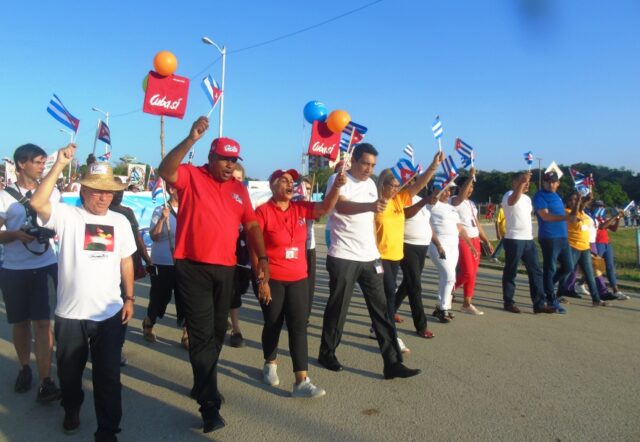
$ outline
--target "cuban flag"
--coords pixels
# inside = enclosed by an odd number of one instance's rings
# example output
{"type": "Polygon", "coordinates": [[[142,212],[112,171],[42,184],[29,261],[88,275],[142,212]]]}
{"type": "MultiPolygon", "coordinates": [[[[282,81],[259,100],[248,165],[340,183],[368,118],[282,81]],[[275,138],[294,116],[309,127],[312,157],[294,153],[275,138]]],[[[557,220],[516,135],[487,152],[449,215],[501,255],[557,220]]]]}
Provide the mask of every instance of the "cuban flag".
{"type": "Polygon", "coordinates": [[[104,155],[100,155],[98,158],[99,161],[104,162],[108,161],[110,160],[111,152],[110,150],[108,153],[107,151],[104,155]]]}
{"type": "Polygon", "coordinates": [[[570,174],[574,182],[575,188],[579,190],[584,187],[592,186],[595,184],[590,176],[586,176],[586,175],[573,168],[570,168],[570,174]]]}
{"type": "Polygon", "coordinates": [[[459,138],[456,138],[455,148],[461,157],[462,164],[463,168],[470,166],[475,158],[474,149],[469,145],[463,141],[459,138]]]}
{"type": "Polygon", "coordinates": [[[399,160],[395,166],[391,168],[391,170],[394,176],[399,182],[401,186],[405,185],[409,180],[415,176],[417,172],[417,168],[408,160],[403,158],[399,160]]]}
{"type": "Polygon", "coordinates": [[[432,131],[434,135],[434,138],[437,139],[441,138],[443,133],[443,127],[439,117],[437,115],[435,121],[432,126],[432,131]]]}
{"type": "Polygon", "coordinates": [[[627,213],[634,208],[638,207],[637,206],[634,200],[631,200],[623,210],[624,213],[627,213]]]}
{"type": "Polygon", "coordinates": [[[98,131],[98,139],[110,145],[111,145],[110,132],[110,130],[106,123],[102,121],[100,121],[98,131]]]}
{"type": "Polygon", "coordinates": [[[352,121],[345,127],[342,133],[340,143],[340,151],[347,152],[351,146],[360,143],[369,129],[364,126],[359,124],[352,121]]]}
{"type": "Polygon", "coordinates": [[[604,207],[599,207],[592,212],[593,218],[599,221],[600,222],[604,222],[604,220],[606,216],[606,208],[604,207]]]}
{"type": "Polygon", "coordinates": [[[415,164],[414,154],[414,150],[411,144],[407,144],[403,151],[403,153],[409,157],[411,161],[412,164],[415,164]]]}
{"type": "Polygon", "coordinates": [[[448,179],[453,179],[458,176],[459,172],[458,168],[456,165],[454,160],[450,154],[443,162],[442,164],[442,168],[446,177],[450,178],[448,179]]]}
{"type": "Polygon", "coordinates": [[[213,76],[209,75],[203,79],[201,85],[212,107],[215,107],[223,92],[216,81],[211,77],[213,76]]]}
{"type": "Polygon", "coordinates": [[[531,151],[524,153],[524,159],[526,163],[530,166],[532,165],[534,158],[532,151],[531,151]]]}
{"type": "Polygon", "coordinates": [[[66,108],[58,97],[54,94],[52,99],[51,99],[47,108],[47,112],[59,122],[76,133],[78,129],[80,121],[72,115],[70,113],[66,108]]]}
{"type": "Polygon", "coordinates": [[[448,180],[447,176],[442,173],[439,173],[434,176],[433,183],[433,187],[438,190],[440,191],[447,187],[448,186],[453,182],[453,178],[448,180]]]}
{"type": "Polygon", "coordinates": [[[152,190],[152,203],[156,203],[157,198],[162,195],[163,195],[163,181],[161,177],[158,177],[154,184],[154,186],[152,190]]]}

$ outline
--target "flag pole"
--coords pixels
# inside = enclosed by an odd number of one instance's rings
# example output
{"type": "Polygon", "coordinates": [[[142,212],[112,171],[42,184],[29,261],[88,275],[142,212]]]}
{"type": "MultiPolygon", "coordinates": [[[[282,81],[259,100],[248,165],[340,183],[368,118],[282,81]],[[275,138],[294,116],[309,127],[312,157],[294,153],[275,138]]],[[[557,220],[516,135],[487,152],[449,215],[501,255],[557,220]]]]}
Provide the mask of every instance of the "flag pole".
{"type": "Polygon", "coordinates": [[[213,111],[215,107],[215,104],[214,107],[213,105],[207,115],[207,119],[209,119],[211,114],[213,111]]]}
{"type": "Polygon", "coordinates": [[[439,136],[438,141],[439,152],[442,152],[442,148],[441,137],[440,138],[439,136]]]}
{"type": "Polygon", "coordinates": [[[98,124],[97,122],[96,130],[94,138],[93,148],[92,155],[96,156],[95,155],[97,144],[97,139],[99,131],[100,119],[98,119],[98,124]]]}
{"type": "Polygon", "coordinates": [[[222,95],[220,98],[219,124],[219,130],[218,137],[221,138],[223,131],[223,121],[224,101],[226,93],[225,84],[226,57],[226,48],[224,45],[221,51],[222,58],[222,64],[221,83],[222,95]]]}

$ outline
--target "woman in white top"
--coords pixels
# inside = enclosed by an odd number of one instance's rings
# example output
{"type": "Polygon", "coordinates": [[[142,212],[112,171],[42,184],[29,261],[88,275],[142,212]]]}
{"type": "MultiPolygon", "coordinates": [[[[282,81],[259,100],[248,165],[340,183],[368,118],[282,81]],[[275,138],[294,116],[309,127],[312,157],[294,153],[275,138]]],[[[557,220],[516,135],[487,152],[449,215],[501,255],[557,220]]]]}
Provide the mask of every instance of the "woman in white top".
{"type": "Polygon", "coordinates": [[[474,293],[477,271],[479,267],[481,250],[480,241],[486,245],[489,255],[493,254],[494,249],[478,220],[478,211],[474,203],[469,200],[474,187],[475,168],[471,167],[469,177],[461,181],[458,194],[450,200],[460,216],[460,221],[463,225],[470,242],[459,239],[459,254],[458,271],[454,290],[464,286],[464,299],[461,312],[475,315],[485,314],[470,303],[474,293]]]}
{"type": "MultiPolygon", "coordinates": [[[[175,236],[177,224],[176,220],[178,208],[178,193],[173,187],[166,187],[169,198],[167,205],[161,205],[155,208],[151,219],[149,233],[153,243],[151,251],[151,259],[153,263],[150,273],[151,286],[149,294],[149,302],[147,310],[147,315],[142,324],[143,328],[143,338],[149,342],[156,342],[156,335],[153,328],[158,318],[163,318],[173,293],[175,299],[178,325],[182,325],[182,314],[180,306],[180,299],[176,281],[173,253],[175,245],[175,236]]],[[[188,339],[186,328],[183,329],[182,345],[188,348],[188,339]]]]}
{"type": "MultiPolygon", "coordinates": [[[[438,318],[441,323],[447,323],[455,317],[449,310],[451,309],[452,293],[456,278],[456,269],[459,254],[458,249],[459,238],[467,243],[474,252],[467,234],[460,221],[459,214],[452,205],[448,204],[450,193],[450,187],[445,187],[442,191],[433,185],[430,189],[430,201],[432,205],[428,206],[431,213],[430,221],[432,232],[431,245],[428,250],[429,256],[436,266],[439,272],[438,303],[433,313],[434,317],[438,318]]],[[[456,186],[453,182],[450,186],[456,186]]]]}

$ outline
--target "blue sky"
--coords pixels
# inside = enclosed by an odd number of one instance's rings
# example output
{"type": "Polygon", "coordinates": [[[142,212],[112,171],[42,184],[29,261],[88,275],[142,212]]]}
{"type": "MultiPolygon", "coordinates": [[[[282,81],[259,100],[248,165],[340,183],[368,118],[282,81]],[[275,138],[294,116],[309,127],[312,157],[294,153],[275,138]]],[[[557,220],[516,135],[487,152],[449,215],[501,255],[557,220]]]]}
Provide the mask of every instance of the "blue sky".
{"type": "MultiPolygon", "coordinates": [[[[69,139],[44,109],[54,92],[81,122],[78,138],[79,157],[84,161],[92,148],[98,113],[91,111],[92,105],[110,112],[114,158],[129,154],[155,166],[160,160],[159,117],[141,113],[143,94],[141,84],[158,50],[170,50],[179,59],[177,74],[192,78],[187,112],[183,120],[168,118],[164,127],[167,150],[186,136],[194,119],[208,112],[208,104],[199,84],[206,72],[220,80],[220,62],[201,72],[218,57],[214,48],[199,41],[204,34],[228,48],[224,126],[224,134],[240,141],[248,175],[265,178],[275,168],[300,167],[300,156],[309,141],[309,126],[303,126],[302,108],[308,100],[321,100],[330,110],[345,109],[355,121],[371,128],[366,139],[380,149],[379,168],[391,166],[401,155],[405,143],[413,143],[419,161],[426,164],[438,148],[429,128],[436,114],[441,116],[445,130],[443,141],[446,152],[451,152],[457,136],[476,148],[478,169],[512,170],[524,167],[523,153],[531,149],[536,156],[561,163],[588,162],[640,171],[640,133],[637,128],[640,111],[640,1],[624,0],[610,2],[533,0],[455,1],[384,0],[347,17],[272,44],[236,53],[232,51],[310,26],[366,4],[368,0],[308,2],[295,1],[193,2],[170,3],[142,1],[131,2],[111,1],[100,6],[94,2],[11,2],[5,5],[0,19],[1,62],[0,157],[9,156],[18,145],[31,141],[51,152],[69,139]]],[[[217,133],[218,117],[214,110],[207,139],[196,144],[196,163],[205,163],[209,143],[217,133]]]]}

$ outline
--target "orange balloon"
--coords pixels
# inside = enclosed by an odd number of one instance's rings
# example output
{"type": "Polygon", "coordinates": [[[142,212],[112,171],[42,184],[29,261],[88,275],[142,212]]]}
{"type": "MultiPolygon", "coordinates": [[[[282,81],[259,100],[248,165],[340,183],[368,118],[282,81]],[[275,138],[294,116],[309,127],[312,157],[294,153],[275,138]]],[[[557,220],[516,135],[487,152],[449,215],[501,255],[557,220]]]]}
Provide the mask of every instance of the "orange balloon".
{"type": "Polygon", "coordinates": [[[157,73],[163,76],[171,75],[176,71],[178,63],[175,55],[168,51],[159,51],[154,58],[154,67],[157,73]]]}
{"type": "Polygon", "coordinates": [[[334,133],[338,133],[344,130],[351,120],[350,115],[346,111],[342,110],[335,110],[330,113],[326,121],[328,128],[334,133]]]}

